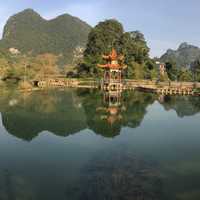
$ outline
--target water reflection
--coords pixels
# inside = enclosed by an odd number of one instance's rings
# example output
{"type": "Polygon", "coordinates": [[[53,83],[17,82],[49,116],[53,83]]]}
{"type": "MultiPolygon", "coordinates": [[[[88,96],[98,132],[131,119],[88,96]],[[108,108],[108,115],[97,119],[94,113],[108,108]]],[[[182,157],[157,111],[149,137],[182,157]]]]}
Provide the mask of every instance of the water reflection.
{"type": "Polygon", "coordinates": [[[139,126],[143,119],[146,113],[147,106],[153,103],[155,99],[155,96],[151,94],[143,93],[135,91],[136,92],[126,92],[122,94],[117,92],[106,92],[102,95],[97,90],[92,92],[86,93],[84,95],[80,95],[82,99],[82,104],[85,110],[86,115],[87,119],[87,123],[90,129],[91,129],[97,134],[102,135],[106,137],[113,137],[119,135],[122,127],[128,127],[135,128],[139,126]]]}
{"type": "Polygon", "coordinates": [[[197,95],[196,97],[192,96],[159,96],[158,101],[164,106],[165,110],[172,110],[176,111],[176,112],[179,117],[192,116],[200,112],[200,99],[197,95]]]}
{"type": "Polygon", "coordinates": [[[157,100],[161,103],[166,110],[174,109],[179,117],[190,116],[200,112],[200,108],[199,97],[179,96],[157,96],[153,94],[135,91],[131,92],[125,92],[121,93],[116,91],[102,93],[97,90],[82,90],[44,91],[31,93],[19,94],[14,91],[10,91],[0,96],[0,109],[2,116],[2,120],[3,124],[9,133],[19,138],[29,141],[36,137],[40,132],[47,130],[58,136],[67,136],[88,128],[96,133],[106,137],[114,137],[120,134],[122,128],[125,127],[136,128],[141,124],[147,111],[147,107],[152,104],[157,100]]]}
{"type": "Polygon", "coordinates": [[[31,140],[35,137],[41,132],[47,130],[57,135],[62,136],[66,136],[70,134],[73,134],[85,128],[86,128],[85,117],[84,110],[79,106],[79,102],[74,92],[72,91],[62,91],[58,93],[54,91],[47,91],[37,93],[39,92],[33,93],[25,96],[20,96],[16,94],[8,95],[7,97],[1,98],[1,111],[3,124],[9,133],[19,138],[27,140],[31,140]]]}
{"type": "Polygon", "coordinates": [[[11,174],[8,170],[3,170],[5,171],[0,171],[0,199],[3,200],[7,200],[5,199],[12,200],[18,199],[23,200],[31,200],[35,196],[29,183],[22,177],[15,175],[11,174]]]}
{"type": "Polygon", "coordinates": [[[199,97],[161,96],[134,91],[121,93],[101,93],[95,90],[70,90],[56,91],[52,90],[21,94],[9,90],[0,96],[0,108],[3,124],[9,133],[19,138],[30,141],[43,131],[47,130],[59,136],[66,136],[77,133],[82,130],[81,134],[65,139],[58,137],[50,137],[49,133],[34,142],[29,143],[17,141],[5,134],[5,130],[1,128],[0,175],[0,199],[49,199],[68,199],[72,200],[81,199],[168,199],[199,199],[200,173],[199,150],[200,135],[198,131],[199,115],[190,118],[176,119],[180,117],[193,115],[200,112],[199,97]],[[114,137],[120,134],[122,135],[113,140],[97,137],[93,134],[88,129],[105,137],[114,137]],[[162,108],[166,110],[172,110],[177,112],[177,117],[175,112],[166,113],[162,108]],[[122,127],[129,127],[122,131],[122,127]]]}
{"type": "Polygon", "coordinates": [[[82,174],[79,181],[76,186],[70,187],[68,185],[66,193],[67,199],[71,199],[76,200],[82,199],[93,200],[91,199],[99,200],[106,199],[104,200],[136,199],[155,200],[162,199],[163,194],[162,181],[161,175],[159,173],[159,168],[157,164],[148,158],[144,158],[131,151],[126,148],[111,148],[104,151],[98,152],[94,156],[82,170],[82,174]]]}

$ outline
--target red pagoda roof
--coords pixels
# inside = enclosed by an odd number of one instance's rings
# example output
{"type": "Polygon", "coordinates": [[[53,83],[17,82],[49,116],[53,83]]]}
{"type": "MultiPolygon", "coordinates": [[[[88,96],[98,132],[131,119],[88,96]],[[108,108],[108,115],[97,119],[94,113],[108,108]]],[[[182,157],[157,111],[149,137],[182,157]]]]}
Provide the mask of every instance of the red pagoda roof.
{"type": "Polygon", "coordinates": [[[118,57],[117,53],[115,49],[112,49],[111,53],[108,55],[104,55],[102,56],[104,59],[113,61],[118,59],[118,57]]]}
{"type": "Polygon", "coordinates": [[[98,67],[102,68],[115,69],[121,69],[124,67],[122,66],[117,62],[123,60],[123,57],[118,55],[115,49],[112,49],[111,53],[109,55],[105,55],[101,56],[106,60],[109,62],[108,63],[103,65],[99,64],[98,67]]]}

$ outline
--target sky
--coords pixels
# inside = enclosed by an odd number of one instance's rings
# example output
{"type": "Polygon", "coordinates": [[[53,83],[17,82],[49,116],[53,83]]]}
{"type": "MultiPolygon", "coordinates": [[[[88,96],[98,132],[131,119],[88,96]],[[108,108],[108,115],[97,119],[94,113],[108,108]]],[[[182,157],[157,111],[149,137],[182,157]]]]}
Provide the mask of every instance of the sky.
{"type": "Polygon", "coordinates": [[[59,15],[66,13],[76,16],[87,22],[90,25],[95,26],[100,21],[112,18],[119,20],[124,26],[125,31],[132,31],[139,30],[144,34],[150,49],[150,55],[153,57],[157,56],[158,57],[165,53],[167,49],[176,49],[183,41],[200,47],[200,11],[199,13],[200,4],[200,0],[0,0],[0,34],[2,34],[4,25],[9,17],[27,8],[31,8],[33,9],[46,19],[52,19],[59,15]]]}

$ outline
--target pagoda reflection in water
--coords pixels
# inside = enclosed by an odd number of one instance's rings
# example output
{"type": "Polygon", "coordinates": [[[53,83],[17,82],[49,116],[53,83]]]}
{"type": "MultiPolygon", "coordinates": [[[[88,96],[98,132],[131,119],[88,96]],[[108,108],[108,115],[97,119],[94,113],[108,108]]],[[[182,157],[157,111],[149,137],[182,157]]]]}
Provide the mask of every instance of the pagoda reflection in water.
{"type": "Polygon", "coordinates": [[[6,129],[8,133],[16,137],[27,141],[31,141],[44,131],[50,132],[58,136],[65,137],[69,135],[79,133],[83,131],[91,130],[97,134],[107,138],[113,138],[122,133],[121,131],[123,127],[126,127],[134,129],[140,126],[148,110],[146,109],[156,101],[162,105],[165,110],[173,110],[177,113],[178,117],[191,116],[200,112],[200,108],[199,97],[179,96],[160,96],[159,98],[153,94],[136,91],[125,91],[121,93],[120,91],[106,91],[79,89],[81,90],[70,90],[60,91],[56,90],[48,91],[40,91],[31,93],[25,97],[12,92],[5,95],[0,98],[0,110],[2,118],[2,126],[6,129]]]}
{"type": "Polygon", "coordinates": [[[123,106],[122,97],[122,92],[118,91],[104,91],[103,96],[103,104],[105,107],[106,115],[103,116],[102,119],[107,121],[110,125],[112,125],[116,122],[120,122],[122,119],[122,115],[121,113],[126,110],[125,106],[123,106]]]}

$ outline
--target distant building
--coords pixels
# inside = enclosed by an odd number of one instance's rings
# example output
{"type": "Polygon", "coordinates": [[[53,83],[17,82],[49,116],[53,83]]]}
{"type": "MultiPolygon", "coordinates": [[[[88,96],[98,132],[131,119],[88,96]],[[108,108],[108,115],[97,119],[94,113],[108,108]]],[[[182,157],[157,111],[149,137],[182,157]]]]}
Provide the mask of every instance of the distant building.
{"type": "Polygon", "coordinates": [[[18,49],[11,47],[13,48],[9,48],[9,52],[14,55],[16,55],[20,54],[20,51],[18,49]]]}
{"type": "Polygon", "coordinates": [[[73,53],[73,57],[72,64],[75,65],[77,64],[83,59],[84,55],[85,48],[78,46],[74,49],[73,53]]]}
{"type": "Polygon", "coordinates": [[[83,53],[84,55],[85,48],[78,46],[77,46],[74,51],[73,54],[75,58],[83,58],[83,53]]]}
{"type": "Polygon", "coordinates": [[[166,71],[166,68],[165,63],[162,63],[158,61],[156,61],[157,66],[158,64],[160,75],[164,76],[166,71]]]}

